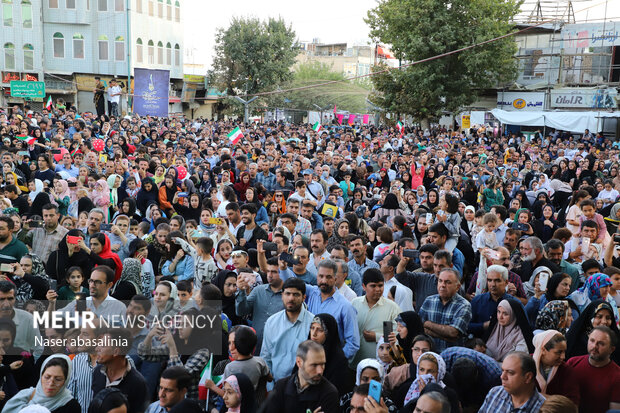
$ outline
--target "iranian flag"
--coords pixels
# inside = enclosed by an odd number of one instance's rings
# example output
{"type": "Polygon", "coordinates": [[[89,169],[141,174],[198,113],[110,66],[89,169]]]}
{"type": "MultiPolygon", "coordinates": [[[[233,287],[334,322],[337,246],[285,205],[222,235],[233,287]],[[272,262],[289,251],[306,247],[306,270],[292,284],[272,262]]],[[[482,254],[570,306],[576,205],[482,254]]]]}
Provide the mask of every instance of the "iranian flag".
{"type": "Polygon", "coordinates": [[[36,138],[24,135],[18,135],[17,138],[18,139],[25,142],[29,145],[33,145],[36,141],[36,138]]]}
{"type": "Polygon", "coordinates": [[[213,355],[211,355],[209,361],[203,370],[201,374],[201,378],[199,382],[199,400],[208,400],[209,392],[206,386],[206,381],[210,379],[219,387],[223,381],[223,376],[212,376],[213,360],[213,355]]]}
{"type": "Polygon", "coordinates": [[[47,108],[45,109],[51,110],[52,108],[52,101],[51,94],[48,98],[48,100],[45,107],[47,108]]]}
{"type": "Polygon", "coordinates": [[[230,141],[232,145],[236,145],[241,138],[243,137],[243,135],[239,127],[236,127],[235,129],[230,132],[227,136],[230,141]]]}
{"type": "Polygon", "coordinates": [[[396,126],[400,133],[401,131],[401,134],[404,130],[404,127],[402,123],[399,121],[398,121],[396,126]]]}
{"type": "Polygon", "coordinates": [[[312,129],[316,132],[318,133],[318,132],[322,130],[322,127],[318,121],[313,125],[312,129]]]}

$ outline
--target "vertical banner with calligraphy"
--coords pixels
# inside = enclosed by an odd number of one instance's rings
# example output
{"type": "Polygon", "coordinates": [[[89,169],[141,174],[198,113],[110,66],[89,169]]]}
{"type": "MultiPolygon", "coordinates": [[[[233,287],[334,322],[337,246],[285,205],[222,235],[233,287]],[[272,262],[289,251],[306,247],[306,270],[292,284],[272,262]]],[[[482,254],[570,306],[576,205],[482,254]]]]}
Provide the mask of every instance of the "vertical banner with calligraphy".
{"type": "Polygon", "coordinates": [[[158,70],[135,68],[134,71],[135,80],[134,85],[134,98],[133,111],[141,116],[151,116],[164,117],[168,116],[169,92],[169,82],[170,74],[169,70],[158,70]]]}

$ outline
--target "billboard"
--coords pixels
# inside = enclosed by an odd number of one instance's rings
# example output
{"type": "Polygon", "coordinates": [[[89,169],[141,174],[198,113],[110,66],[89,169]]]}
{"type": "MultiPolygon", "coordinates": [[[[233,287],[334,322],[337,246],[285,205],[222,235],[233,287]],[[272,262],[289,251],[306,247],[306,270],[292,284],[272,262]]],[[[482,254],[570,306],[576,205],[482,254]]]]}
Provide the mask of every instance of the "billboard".
{"type": "Polygon", "coordinates": [[[164,117],[168,116],[169,84],[170,74],[170,70],[159,70],[134,68],[134,92],[133,111],[141,116],[151,116],[164,117]]]}
{"type": "Polygon", "coordinates": [[[544,109],[545,96],[545,92],[497,92],[497,108],[510,111],[539,111],[544,109]]]}

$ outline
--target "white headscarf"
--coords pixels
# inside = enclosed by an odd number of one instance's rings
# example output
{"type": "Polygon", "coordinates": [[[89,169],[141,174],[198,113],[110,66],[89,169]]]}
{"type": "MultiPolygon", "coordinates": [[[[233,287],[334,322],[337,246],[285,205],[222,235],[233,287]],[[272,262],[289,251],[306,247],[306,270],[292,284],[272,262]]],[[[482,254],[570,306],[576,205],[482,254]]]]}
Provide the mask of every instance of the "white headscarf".
{"type": "Polygon", "coordinates": [[[34,180],[35,184],[35,190],[29,193],[29,197],[31,201],[34,201],[37,195],[43,191],[44,187],[44,185],[42,181],[38,179],[36,179],[34,180]]]}
{"type": "Polygon", "coordinates": [[[360,380],[361,374],[365,368],[373,368],[379,373],[382,383],[383,379],[383,369],[380,363],[375,359],[367,358],[360,361],[357,366],[356,373],[356,385],[360,385],[360,380]]]}
{"type": "Polygon", "coordinates": [[[72,362],[69,357],[63,354],[53,354],[46,359],[42,365],[40,378],[35,388],[32,387],[22,390],[9,400],[2,411],[2,413],[17,413],[26,406],[35,405],[43,406],[51,411],[57,410],[71,401],[73,397],[71,393],[67,388],[69,382],[71,377],[72,367],[72,362]],[[56,395],[51,397],[46,396],[43,390],[41,378],[47,364],[55,358],[60,358],[66,361],[68,368],[67,376],[62,387],[56,395]]]}

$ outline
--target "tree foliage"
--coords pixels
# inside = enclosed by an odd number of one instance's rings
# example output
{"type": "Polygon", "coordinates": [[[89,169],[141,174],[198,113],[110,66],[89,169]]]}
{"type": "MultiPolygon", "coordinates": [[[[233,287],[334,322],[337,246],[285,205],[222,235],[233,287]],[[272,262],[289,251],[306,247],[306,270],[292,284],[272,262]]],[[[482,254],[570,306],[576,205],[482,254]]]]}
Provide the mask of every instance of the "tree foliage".
{"type": "Polygon", "coordinates": [[[316,105],[329,111],[336,105],[340,109],[352,112],[362,112],[366,110],[365,100],[369,92],[363,85],[345,81],[345,75],[341,72],[334,72],[329,64],[317,61],[310,61],[298,64],[294,67],[293,78],[290,82],[280,84],[279,88],[283,90],[315,85],[331,81],[342,81],[342,82],[293,91],[270,95],[266,103],[269,107],[290,108],[317,111],[316,105]]]}
{"type": "Polygon", "coordinates": [[[221,90],[226,90],[229,96],[243,94],[246,90],[250,94],[270,89],[274,85],[290,80],[292,76],[290,69],[293,64],[299,48],[295,39],[296,35],[291,26],[286,24],[282,19],[269,18],[266,22],[255,18],[234,18],[228,29],[221,28],[217,30],[216,37],[215,56],[212,70],[209,74],[210,82],[221,90]]]}
{"type": "MultiPolygon", "coordinates": [[[[446,53],[509,33],[512,29],[511,20],[519,11],[521,0],[381,0],[377,7],[369,11],[367,21],[371,29],[371,37],[380,42],[390,44],[396,57],[405,62],[412,62],[446,53]]],[[[465,105],[473,103],[481,91],[515,79],[517,74],[517,66],[514,57],[516,46],[513,38],[509,37],[442,58],[373,76],[373,82],[377,91],[372,100],[389,111],[411,115],[419,119],[438,118],[443,110],[454,111],[465,105]]],[[[375,72],[386,67],[375,67],[375,72]]]]}

